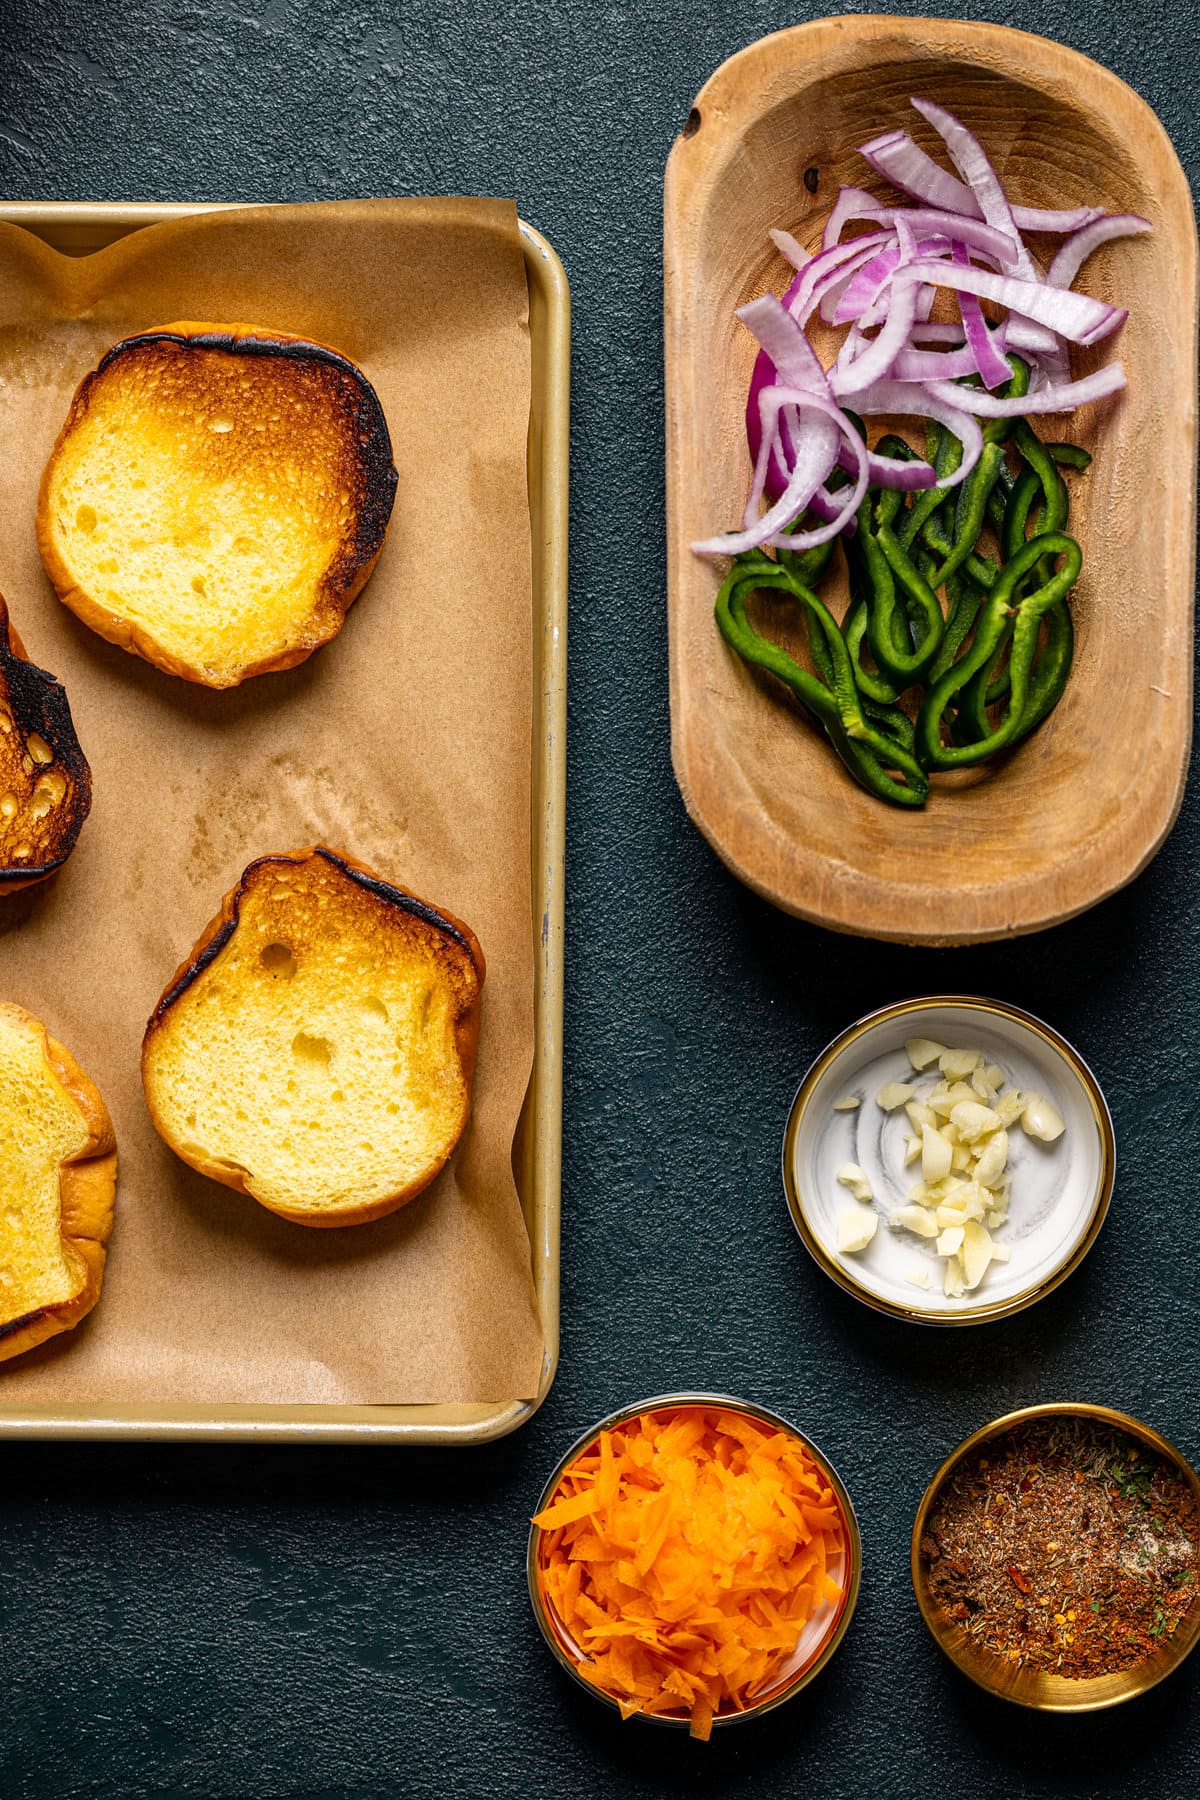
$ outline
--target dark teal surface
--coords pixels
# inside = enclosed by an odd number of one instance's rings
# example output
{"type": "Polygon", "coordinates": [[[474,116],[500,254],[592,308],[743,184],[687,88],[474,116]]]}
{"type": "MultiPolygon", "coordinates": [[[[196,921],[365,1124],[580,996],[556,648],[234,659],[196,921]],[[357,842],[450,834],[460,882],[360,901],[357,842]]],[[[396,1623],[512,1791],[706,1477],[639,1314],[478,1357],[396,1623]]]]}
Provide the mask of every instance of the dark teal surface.
{"type": "MultiPolygon", "coordinates": [[[[664,160],[697,89],[728,53],[820,9],[716,0],[658,8],[639,0],[492,7],[468,0],[392,6],[288,0],[0,0],[0,189],[14,198],[263,200],[437,191],[509,194],[562,253],[575,303],[563,1327],[562,1372],[540,1416],[512,1440],[466,1454],[7,1445],[0,1449],[0,1800],[382,1800],[386,1796],[802,1795],[808,1800],[957,1791],[975,1800],[1126,1793],[1183,1800],[1199,1787],[1200,1659],[1135,1707],[1079,1720],[1024,1715],[973,1692],[941,1659],[915,1613],[907,1573],[908,1528],[926,1478],[959,1437],[1002,1409],[1052,1397],[1107,1401],[1146,1418],[1200,1460],[1197,961],[1200,824],[1194,791],[1164,852],[1132,889],[1065,929],[1003,947],[921,954],[833,938],[774,913],[729,878],[685,818],[669,764],[662,513],[661,185],[664,160]],[[695,1747],[677,1735],[618,1724],[556,1672],[536,1635],[522,1585],[525,1523],[546,1472],[577,1432],[618,1403],[682,1386],[721,1388],[772,1405],[802,1423],[834,1459],[857,1502],[867,1559],[860,1609],[837,1661],[798,1702],[765,1723],[695,1747]],[[1020,1318],[950,1337],[875,1318],[819,1275],[796,1240],[778,1189],[778,1147],[787,1105],[809,1058],[853,1016],[894,997],[946,987],[1001,995],[1048,1017],[1094,1065],[1115,1112],[1122,1167],[1100,1245],[1066,1287],[1020,1318]]],[[[941,7],[1041,31],[1107,62],[1158,109],[1193,180],[1199,165],[1196,5],[1112,7],[1103,0],[982,6],[941,7]]],[[[1125,605],[1159,605],[1151,569],[1125,605]]]]}

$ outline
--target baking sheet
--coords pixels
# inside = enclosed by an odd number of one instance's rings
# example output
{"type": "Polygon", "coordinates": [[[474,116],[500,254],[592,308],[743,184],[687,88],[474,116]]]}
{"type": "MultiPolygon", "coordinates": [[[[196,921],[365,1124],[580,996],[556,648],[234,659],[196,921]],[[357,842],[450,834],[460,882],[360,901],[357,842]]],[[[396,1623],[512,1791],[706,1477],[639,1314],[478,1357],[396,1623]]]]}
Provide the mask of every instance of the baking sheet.
{"type": "Polygon", "coordinates": [[[15,453],[0,474],[0,579],[32,654],[64,678],[96,776],[97,804],[71,864],[50,890],[9,901],[0,924],[1,984],[75,1049],[114,1110],[123,1159],[118,1224],[104,1297],[90,1323],[0,1377],[4,1410],[189,1407],[424,1403],[465,1408],[538,1393],[547,1367],[510,1157],[533,1051],[533,975],[530,936],[530,588],[525,439],[530,408],[523,256],[513,209],[498,202],[408,200],[205,214],[132,236],[97,257],[68,262],[13,229],[0,228],[0,422],[15,453]],[[31,530],[37,478],[77,378],[122,334],[180,316],[252,319],[333,342],[364,365],[388,413],[401,483],[387,549],[338,640],[299,669],[220,696],[175,682],[98,640],[59,606],[40,571],[31,530]],[[474,1119],[447,1176],[388,1222],[343,1233],[307,1233],[187,1171],[159,1144],[146,1119],[135,1066],[142,1024],[167,975],[249,856],[317,838],[330,839],[465,917],[481,936],[489,966],[474,1119]]]}

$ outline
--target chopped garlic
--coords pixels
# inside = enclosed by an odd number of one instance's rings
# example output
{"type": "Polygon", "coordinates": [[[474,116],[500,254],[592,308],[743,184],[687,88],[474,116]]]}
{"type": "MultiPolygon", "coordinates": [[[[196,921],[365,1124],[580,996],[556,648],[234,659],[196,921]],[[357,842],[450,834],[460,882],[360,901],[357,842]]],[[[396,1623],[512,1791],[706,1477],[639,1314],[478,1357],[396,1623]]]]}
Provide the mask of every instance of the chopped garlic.
{"type": "Polygon", "coordinates": [[[965,1292],[963,1281],[961,1265],[956,1255],[947,1259],[944,1272],[943,1289],[945,1296],[955,1298],[961,1298],[965,1292]]]}
{"type": "Polygon", "coordinates": [[[1000,1095],[994,1108],[1006,1128],[1015,1123],[1021,1116],[1025,1102],[1017,1090],[1010,1089],[1000,1095]]]}
{"type": "Polygon", "coordinates": [[[895,1210],[889,1217],[889,1226],[898,1229],[906,1229],[921,1237],[929,1238],[937,1235],[938,1226],[932,1213],[919,1205],[908,1205],[895,1210]]]}
{"type": "Polygon", "coordinates": [[[1021,1115],[1021,1125],[1026,1134],[1045,1142],[1054,1142],[1064,1131],[1064,1122],[1057,1110],[1039,1093],[1030,1093],[1024,1097],[1025,1103],[1021,1115]]]}
{"type": "Polygon", "coordinates": [[[960,1140],[965,1143],[972,1144],[1002,1128],[1000,1116],[990,1108],[974,1100],[964,1100],[955,1106],[951,1114],[951,1123],[956,1129],[960,1140]]]}
{"type": "Polygon", "coordinates": [[[850,1188],[857,1200],[865,1202],[873,1199],[873,1192],[869,1178],[857,1164],[847,1162],[841,1165],[836,1172],[836,1178],[838,1182],[850,1188]]]}
{"type": "Polygon", "coordinates": [[[991,1260],[992,1244],[989,1233],[983,1225],[975,1221],[969,1221],[963,1229],[961,1251],[965,1287],[969,1292],[978,1286],[991,1260]]]}
{"type": "Polygon", "coordinates": [[[979,1098],[989,1105],[993,1103],[997,1096],[997,1089],[986,1079],[986,1071],[977,1068],[970,1078],[970,1085],[979,1098]]]}
{"type": "Polygon", "coordinates": [[[952,1079],[966,1079],[979,1067],[983,1060],[981,1053],[977,1051],[946,1049],[939,1058],[939,1068],[942,1074],[952,1079]]]}
{"type": "Polygon", "coordinates": [[[874,1238],[878,1225],[878,1215],[865,1205],[855,1205],[842,1209],[838,1216],[837,1246],[840,1253],[856,1253],[866,1248],[874,1238]]]}
{"type": "Polygon", "coordinates": [[[849,1094],[833,1103],[833,1112],[848,1112],[856,1110],[860,1107],[861,1102],[858,1096],[849,1094]]]}
{"type": "Polygon", "coordinates": [[[1001,1126],[991,1134],[981,1148],[975,1170],[975,1178],[982,1186],[991,1188],[1005,1169],[1008,1152],[1008,1133],[1001,1126]]]}
{"type": "MultiPolygon", "coordinates": [[[[945,1046],[928,1039],[911,1039],[905,1045],[913,1070],[928,1075],[927,1091],[902,1080],[884,1083],[875,1098],[882,1112],[905,1111],[910,1129],[903,1136],[905,1168],[919,1162],[921,1179],[908,1188],[906,1202],[888,1214],[889,1228],[936,1241],[936,1252],[944,1259],[943,1290],[946,1296],[960,1299],[980,1286],[991,1263],[1009,1262],[1010,1250],[991,1235],[1007,1221],[1011,1186],[1009,1132],[1019,1119],[1026,1133],[1052,1144],[1065,1128],[1060,1114],[1044,1096],[1005,1086],[1005,1071],[979,1051],[945,1046]]],[[[878,1216],[860,1204],[843,1210],[838,1222],[839,1248],[858,1251],[873,1239],[878,1216]]],[[[861,1203],[874,1198],[868,1177],[856,1164],[844,1164],[837,1175],[861,1203]]],[[[929,1272],[919,1268],[904,1277],[918,1287],[929,1286],[929,1272]]],[[[841,1103],[845,1111],[858,1101],[841,1103]]]]}
{"type": "Polygon", "coordinates": [[[922,1153],[921,1162],[923,1179],[927,1185],[937,1181],[951,1172],[952,1148],[941,1135],[929,1126],[923,1126],[922,1131],[922,1153]]]}
{"type": "Polygon", "coordinates": [[[924,1268],[913,1268],[906,1272],[905,1279],[908,1283],[919,1288],[928,1289],[932,1283],[929,1271],[924,1268]]]}

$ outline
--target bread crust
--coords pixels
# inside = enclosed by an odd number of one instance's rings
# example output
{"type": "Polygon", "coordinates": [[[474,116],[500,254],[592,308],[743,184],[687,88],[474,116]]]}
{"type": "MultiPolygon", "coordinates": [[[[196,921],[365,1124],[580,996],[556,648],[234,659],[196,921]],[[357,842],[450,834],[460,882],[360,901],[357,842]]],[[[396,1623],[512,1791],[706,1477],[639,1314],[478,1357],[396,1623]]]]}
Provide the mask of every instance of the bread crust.
{"type": "Polygon", "coordinates": [[[376,392],[362,370],[343,353],[316,340],[246,323],[223,324],[185,319],[120,340],[80,382],[41,479],[35,525],[43,565],[61,601],[98,635],[170,674],[200,685],[223,688],[260,675],[296,667],[339,633],[349,609],[366,584],[382,552],[398,482],[386,420],[376,392]],[[356,395],[355,420],[365,483],[352,534],[325,574],[308,629],[297,644],[245,667],[233,681],[222,680],[169,651],[134,621],[113,610],[77,584],[56,543],[50,505],[50,486],[72,433],[87,412],[94,388],[116,361],[158,344],[286,360],[311,359],[352,378],[356,395]]]}
{"type": "Polygon", "coordinates": [[[142,1044],[141,1071],[148,1109],[156,1131],[180,1159],[205,1176],[246,1195],[283,1218],[318,1230],[368,1223],[393,1213],[428,1187],[443,1170],[462,1136],[468,1118],[481,1020],[481,992],[486,973],[485,955],[474,933],[463,921],[382,877],[361,861],[322,844],[263,856],[250,863],[168,983],[147,1025],[142,1044]],[[363,886],[370,893],[440,932],[459,957],[469,963],[474,974],[472,1001],[457,1013],[454,1022],[455,1050],[463,1073],[465,1096],[461,1123],[445,1154],[415,1182],[375,1201],[316,1212],[288,1207],[257,1194],[247,1173],[203,1155],[195,1146],[184,1146],[174,1139],[154,1101],[148,1070],[155,1038],[169,1024],[171,1013],[198,977],[208,968],[237,929],[243,897],[262,870],[284,864],[298,865],[318,856],[363,886]]]}
{"type": "MultiPolygon", "coordinates": [[[[54,763],[67,781],[69,791],[55,811],[50,829],[30,827],[30,838],[38,840],[43,859],[38,864],[5,862],[0,851],[0,896],[13,894],[45,880],[65,863],[73,851],[92,804],[91,771],[76,734],[65,690],[55,677],[32,662],[12,622],[5,598],[0,594],[0,703],[9,709],[22,734],[37,733],[53,751],[54,763]]],[[[4,786],[2,775],[5,745],[0,741],[0,789],[4,786]]]]}
{"type": "Polygon", "coordinates": [[[77,1296],[0,1323],[0,1361],[7,1361],[74,1327],[92,1310],[100,1296],[114,1216],[118,1150],[112,1121],[100,1093],[69,1051],[49,1034],[42,1021],[15,1004],[0,1002],[0,1011],[13,1025],[36,1034],[56,1080],[84,1118],[89,1134],[84,1147],[60,1166],[61,1233],[66,1247],[82,1264],[83,1284],[77,1296]]]}

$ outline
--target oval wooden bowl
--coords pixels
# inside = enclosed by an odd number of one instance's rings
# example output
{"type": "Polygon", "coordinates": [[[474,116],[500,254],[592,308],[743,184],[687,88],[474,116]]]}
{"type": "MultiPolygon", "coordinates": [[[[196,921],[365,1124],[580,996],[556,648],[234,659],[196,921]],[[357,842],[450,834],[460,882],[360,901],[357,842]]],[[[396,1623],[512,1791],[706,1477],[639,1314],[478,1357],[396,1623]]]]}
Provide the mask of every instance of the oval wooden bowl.
{"type": "Polygon", "coordinates": [[[836,930],[911,943],[969,943],[1043,929],[1086,909],[1132,880],[1161,846],[1180,807],[1190,744],[1195,511],[1197,246],[1188,186],[1168,138],[1152,110],[1110,72],[1060,45],[994,25],[850,15],[780,32],[730,59],[704,87],[666,165],[665,304],[672,751],[687,810],[723,860],[753,890],[788,911],[836,930]],[[713,601],[726,564],[694,557],[689,543],[739,521],[750,479],[742,416],[755,346],[733,309],[761,292],[783,290],[790,272],[766,234],[781,225],[812,248],[842,182],[892,194],[856,153],[856,146],[899,124],[942,160],[940,142],[907,102],[915,93],[945,104],[981,137],[1013,198],[1035,207],[1090,204],[1147,215],[1154,233],[1104,247],[1083,267],[1081,289],[1132,309],[1121,338],[1075,358],[1076,373],[1119,355],[1130,379],[1126,395],[1042,424],[1042,436],[1068,435],[1094,453],[1092,468],[1072,483],[1072,525],[1085,554],[1075,598],[1076,663],[1064,698],[1050,719],[1014,754],[982,771],[936,778],[926,810],[904,814],[858,790],[819,734],[767,678],[754,675],[726,648],[713,623],[713,601]]]}

